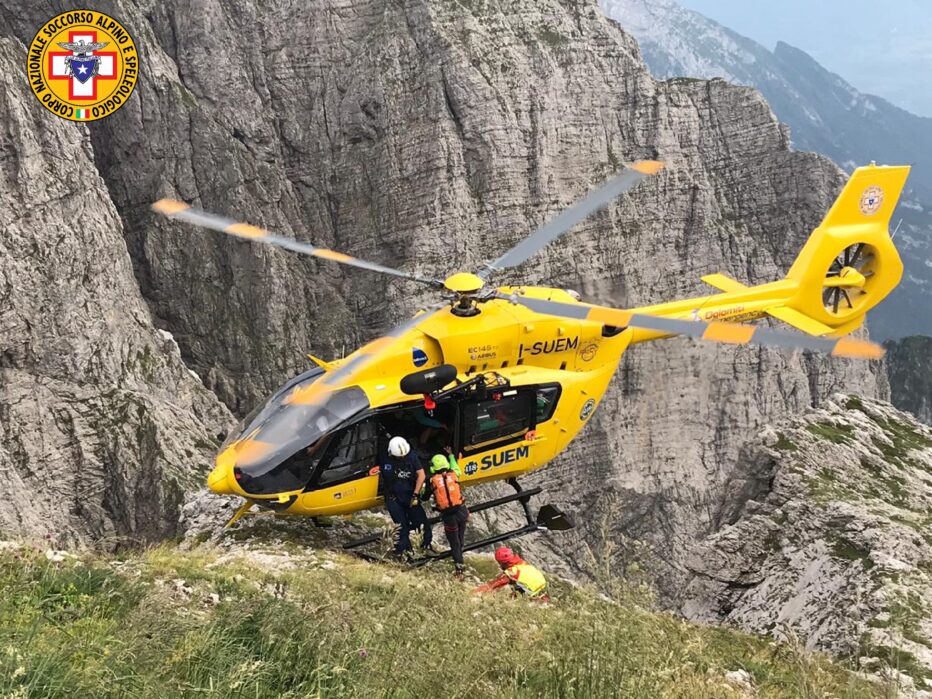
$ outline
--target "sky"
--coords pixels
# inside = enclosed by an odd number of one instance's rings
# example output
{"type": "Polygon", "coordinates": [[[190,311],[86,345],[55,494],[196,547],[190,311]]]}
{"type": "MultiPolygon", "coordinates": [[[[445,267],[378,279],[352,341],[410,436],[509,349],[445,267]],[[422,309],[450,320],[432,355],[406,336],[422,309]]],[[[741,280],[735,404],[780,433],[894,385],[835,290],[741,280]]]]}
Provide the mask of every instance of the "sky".
{"type": "Polygon", "coordinates": [[[737,32],[755,40],[772,50],[778,39],[806,51],[828,70],[835,72],[860,91],[881,96],[894,104],[919,115],[932,117],[932,0],[678,0],[681,5],[698,12],[737,32]]]}

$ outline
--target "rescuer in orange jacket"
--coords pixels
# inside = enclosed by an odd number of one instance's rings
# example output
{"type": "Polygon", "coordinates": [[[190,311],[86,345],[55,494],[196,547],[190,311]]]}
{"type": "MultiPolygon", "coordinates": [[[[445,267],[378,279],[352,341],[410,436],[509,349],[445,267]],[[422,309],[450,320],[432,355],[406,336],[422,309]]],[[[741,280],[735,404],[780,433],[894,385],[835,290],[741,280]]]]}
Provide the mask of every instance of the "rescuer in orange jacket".
{"type": "Polygon", "coordinates": [[[459,466],[449,447],[446,447],[446,455],[438,454],[431,459],[431,475],[426,484],[424,497],[428,498],[433,497],[435,508],[440,514],[455,566],[454,575],[460,579],[464,576],[465,569],[463,553],[466,526],[469,516],[458,478],[461,473],[459,466]]]}
{"type": "Polygon", "coordinates": [[[549,597],[545,592],[547,584],[545,577],[539,569],[525,561],[510,549],[506,547],[499,547],[495,553],[495,559],[504,572],[500,576],[474,589],[476,593],[491,591],[511,584],[514,594],[520,593],[538,601],[549,601],[549,597]]]}

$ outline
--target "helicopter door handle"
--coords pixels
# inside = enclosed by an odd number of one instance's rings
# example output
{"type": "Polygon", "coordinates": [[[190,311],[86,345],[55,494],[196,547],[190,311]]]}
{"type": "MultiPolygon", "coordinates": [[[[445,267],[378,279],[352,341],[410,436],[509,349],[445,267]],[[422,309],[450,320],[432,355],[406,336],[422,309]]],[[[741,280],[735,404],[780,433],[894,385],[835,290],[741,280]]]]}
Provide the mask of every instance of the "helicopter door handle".
{"type": "Polygon", "coordinates": [[[529,431],[522,442],[522,444],[531,445],[538,443],[547,441],[546,437],[538,437],[536,431],[529,431]]]}

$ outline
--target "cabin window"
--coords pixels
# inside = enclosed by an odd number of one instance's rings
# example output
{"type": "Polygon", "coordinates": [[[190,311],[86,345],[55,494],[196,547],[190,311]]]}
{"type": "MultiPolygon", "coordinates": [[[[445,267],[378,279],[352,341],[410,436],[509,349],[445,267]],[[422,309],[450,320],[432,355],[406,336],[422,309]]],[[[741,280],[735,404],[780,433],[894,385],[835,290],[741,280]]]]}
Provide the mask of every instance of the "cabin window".
{"type": "Polygon", "coordinates": [[[523,439],[526,432],[534,427],[536,411],[536,392],[523,390],[514,390],[503,393],[499,400],[492,399],[477,401],[469,401],[463,405],[463,416],[462,448],[464,453],[473,453],[495,446],[523,439]]]}
{"type": "Polygon", "coordinates": [[[540,387],[537,391],[536,400],[536,423],[539,424],[547,421],[551,419],[555,411],[560,395],[561,389],[558,384],[540,387]]]}
{"type": "Polygon", "coordinates": [[[316,485],[318,487],[325,487],[366,475],[371,467],[377,464],[377,453],[378,433],[375,419],[368,419],[349,427],[336,436],[332,442],[316,485]]]}

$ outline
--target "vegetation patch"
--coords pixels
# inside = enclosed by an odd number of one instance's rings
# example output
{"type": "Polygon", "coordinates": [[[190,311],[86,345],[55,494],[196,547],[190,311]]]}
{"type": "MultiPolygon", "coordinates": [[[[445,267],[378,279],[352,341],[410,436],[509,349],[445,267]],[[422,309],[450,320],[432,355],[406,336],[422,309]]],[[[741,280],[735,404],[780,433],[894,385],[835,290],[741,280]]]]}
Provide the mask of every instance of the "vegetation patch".
{"type": "Polygon", "coordinates": [[[570,43],[570,39],[559,32],[549,27],[544,27],[538,30],[538,37],[541,42],[551,48],[558,49],[564,48],[570,43]]]}
{"type": "Polygon", "coordinates": [[[884,487],[884,491],[880,491],[875,487],[868,486],[868,493],[873,496],[897,506],[902,507],[906,505],[909,492],[907,487],[907,480],[903,477],[890,472],[881,465],[869,459],[863,458],[860,461],[861,468],[871,476],[871,484],[884,487]]]}
{"type": "Polygon", "coordinates": [[[798,446],[781,432],[778,435],[778,440],[773,447],[779,450],[793,452],[798,451],[798,446]]]}
{"type": "Polygon", "coordinates": [[[909,676],[921,687],[926,686],[926,680],[932,679],[932,671],[930,671],[916,659],[914,655],[903,649],[882,645],[871,647],[869,652],[877,657],[889,667],[909,676]]]}
{"type": "Polygon", "coordinates": [[[844,407],[848,410],[856,410],[864,412],[864,407],[862,401],[856,396],[850,396],[846,401],[844,407]]]}
{"type": "Polygon", "coordinates": [[[844,537],[838,536],[832,541],[832,550],[833,554],[836,558],[853,561],[861,561],[864,569],[868,570],[874,567],[874,562],[870,557],[870,552],[860,547],[844,537]]]}
{"type": "Polygon", "coordinates": [[[241,562],[220,563],[213,549],[185,553],[162,546],[143,555],[52,563],[35,551],[0,552],[0,696],[47,697],[409,697],[432,696],[509,697],[737,697],[743,694],[724,680],[725,672],[743,668],[751,675],[759,697],[806,696],[880,697],[882,689],[858,678],[819,654],[799,654],[782,644],[725,629],[696,626],[669,615],[601,598],[590,589],[553,582],[549,606],[513,598],[505,592],[481,597],[470,595],[468,585],[451,580],[447,566],[414,571],[337,556],[327,568],[305,561],[297,568],[272,570],[241,562]],[[447,663],[443,672],[429,671],[442,660],[447,663]]]}
{"type": "Polygon", "coordinates": [[[853,440],[853,427],[846,425],[837,425],[825,422],[806,425],[806,429],[817,438],[824,439],[836,444],[850,444],[853,440]]]}
{"type": "Polygon", "coordinates": [[[887,434],[891,439],[896,450],[901,453],[911,450],[919,450],[932,448],[932,440],[910,425],[899,421],[878,419],[876,422],[887,434]]]}

